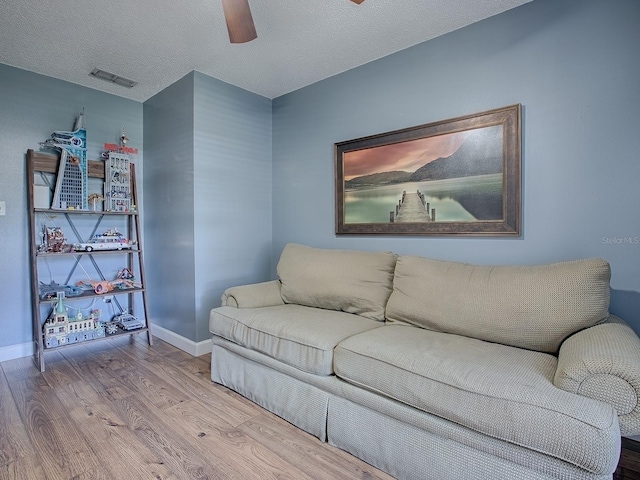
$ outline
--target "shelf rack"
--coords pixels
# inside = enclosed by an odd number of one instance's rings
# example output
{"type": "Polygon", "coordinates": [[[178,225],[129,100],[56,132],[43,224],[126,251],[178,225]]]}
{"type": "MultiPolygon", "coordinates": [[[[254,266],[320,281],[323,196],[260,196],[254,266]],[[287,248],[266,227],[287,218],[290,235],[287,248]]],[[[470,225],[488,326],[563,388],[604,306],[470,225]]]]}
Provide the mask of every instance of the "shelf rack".
{"type": "MultiPolygon", "coordinates": [[[[145,276],[141,235],[140,217],[138,212],[121,212],[82,210],[62,210],[35,207],[35,172],[57,174],[60,160],[59,156],[39,152],[29,149],[27,153],[27,183],[30,235],[30,256],[33,330],[34,336],[34,361],[41,372],[45,370],[45,352],[103,340],[119,336],[146,333],[148,344],[152,346],[151,324],[147,304],[145,276]],[[64,258],[71,264],[66,280],[62,285],[66,285],[72,277],[82,258],[88,258],[93,265],[101,281],[107,280],[102,273],[100,265],[100,258],[108,258],[114,255],[127,256],[127,268],[132,272],[136,272],[140,287],[116,289],[104,294],[99,294],[92,291],[85,291],[81,295],[65,298],[67,303],[89,298],[109,297],[123,310],[118,300],[118,296],[127,295],[128,309],[134,316],[134,295],[141,295],[145,326],[136,330],[124,331],[102,337],[75,343],[46,348],[44,341],[42,310],[45,304],[53,305],[57,298],[41,298],[38,262],[43,259],[64,258]],[[41,252],[36,241],[39,234],[36,227],[37,218],[44,216],[63,216],[80,243],[82,239],[74,223],[74,218],[91,218],[94,222],[92,235],[98,230],[103,219],[114,216],[126,218],[126,236],[130,239],[134,236],[136,244],[135,248],[119,250],[80,252],[41,252]]],[[[105,179],[104,162],[88,160],[88,178],[105,179]]],[[[130,172],[132,196],[131,201],[133,205],[139,205],[135,175],[135,165],[130,164],[130,172]]]]}

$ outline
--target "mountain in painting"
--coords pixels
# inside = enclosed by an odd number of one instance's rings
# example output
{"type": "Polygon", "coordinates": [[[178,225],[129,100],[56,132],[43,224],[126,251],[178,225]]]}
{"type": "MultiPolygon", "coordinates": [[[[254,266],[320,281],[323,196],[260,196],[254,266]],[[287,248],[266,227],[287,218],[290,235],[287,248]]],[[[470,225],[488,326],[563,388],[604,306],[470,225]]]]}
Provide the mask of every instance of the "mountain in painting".
{"type": "Polygon", "coordinates": [[[417,169],[410,177],[410,181],[416,181],[437,180],[489,174],[503,173],[502,126],[497,126],[471,131],[468,136],[458,150],[448,157],[434,160],[417,169]]]}
{"type": "Polygon", "coordinates": [[[412,174],[411,172],[399,171],[394,171],[390,172],[385,172],[366,175],[354,178],[345,182],[345,188],[355,188],[369,186],[379,186],[391,184],[403,183],[409,181],[412,174]]]}
{"type": "Polygon", "coordinates": [[[412,182],[447,179],[481,175],[503,173],[503,156],[502,125],[467,131],[465,140],[455,153],[449,156],[435,159],[425,164],[414,172],[398,171],[376,173],[358,177],[345,181],[345,188],[356,188],[412,182]]]}

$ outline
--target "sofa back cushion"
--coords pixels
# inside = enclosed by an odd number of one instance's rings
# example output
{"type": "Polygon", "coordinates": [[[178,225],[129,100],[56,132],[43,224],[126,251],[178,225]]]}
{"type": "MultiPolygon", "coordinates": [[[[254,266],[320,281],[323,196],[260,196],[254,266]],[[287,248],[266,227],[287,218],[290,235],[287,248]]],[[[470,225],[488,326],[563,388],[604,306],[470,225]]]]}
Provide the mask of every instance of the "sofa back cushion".
{"type": "Polygon", "coordinates": [[[579,330],[592,326],[608,316],[610,268],[608,263],[600,259],[579,260],[538,266],[478,266],[403,255],[397,261],[393,289],[387,307],[386,315],[389,320],[412,324],[432,330],[457,334],[493,342],[556,354],[564,338],[579,330]]]}
{"type": "Polygon", "coordinates": [[[381,321],[384,320],[385,305],[391,293],[394,270],[397,256],[393,253],[319,249],[295,244],[287,244],[282,252],[277,268],[277,273],[282,284],[281,293],[283,300],[288,303],[342,311],[381,321]]]}

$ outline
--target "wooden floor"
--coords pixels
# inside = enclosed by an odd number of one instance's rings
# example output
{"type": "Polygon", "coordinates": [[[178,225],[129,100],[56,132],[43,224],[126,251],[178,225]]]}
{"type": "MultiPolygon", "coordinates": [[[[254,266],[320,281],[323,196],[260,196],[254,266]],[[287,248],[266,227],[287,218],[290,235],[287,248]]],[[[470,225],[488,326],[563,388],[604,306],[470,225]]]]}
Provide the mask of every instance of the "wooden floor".
{"type": "Polygon", "coordinates": [[[622,438],[622,448],[621,457],[616,471],[613,477],[614,480],[640,480],[640,442],[627,438],[622,438]]]}
{"type": "Polygon", "coordinates": [[[210,381],[210,354],[195,358],[157,339],[151,348],[144,341],[145,336],[139,335],[77,346],[47,353],[47,370],[41,374],[30,357],[0,363],[0,479],[102,479],[106,480],[167,479],[387,479],[392,478],[348,454],[323,443],[233,392],[210,381]]]}

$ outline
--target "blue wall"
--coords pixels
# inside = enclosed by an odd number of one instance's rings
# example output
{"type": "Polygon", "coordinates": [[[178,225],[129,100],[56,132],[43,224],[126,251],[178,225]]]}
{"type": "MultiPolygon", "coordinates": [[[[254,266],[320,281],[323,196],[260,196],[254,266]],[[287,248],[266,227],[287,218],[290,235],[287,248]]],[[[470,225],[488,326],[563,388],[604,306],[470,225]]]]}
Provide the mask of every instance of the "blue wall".
{"type": "Polygon", "coordinates": [[[144,103],[145,148],[149,160],[145,176],[146,207],[144,221],[148,279],[151,314],[154,323],[191,341],[200,342],[210,339],[208,317],[211,307],[219,306],[221,293],[231,285],[260,281],[269,276],[271,260],[271,101],[197,72],[193,72],[144,103]]]}
{"type": "Polygon", "coordinates": [[[637,182],[640,177],[640,57],[637,53],[640,42],[640,2],[633,0],[537,0],[523,6],[328,79],[279,98],[273,101],[273,252],[274,264],[287,241],[329,248],[384,250],[480,264],[535,264],[586,257],[601,257],[612,263],[612,312],[622,316],[640,332],[640,189],[637,182]],[[523,233],[521,238],[350,237],[334,235],[334,143],[514,104],[523,104],[523,233]]]}
{"type": "Polygon", "coordinates": [[[196,338],[194,287],[195,267],[194,244],[194,223],[193,100],[193,75],[190,74],[162,91],[144,103],[145,150],[149,159],[144,178],[146,207],[142,218],[144,226],[145,268],[150,313],[153,323],[192,340],[196,338]]]}
{"type": "MultiPolygon", "coordinates": [[[[142,117],[142,104],[98,91],[0,64],[0,168],[0,199],[6,202],[6,216],[0,216],[0,360],[29,354],[33,346],[31,313],[29,251],[30,240],[28,234],[26,156],[27,149],[39,149],[38,143],[47,139],[54,130],[71,130],[78,113],[84,108],[88,140],[88,159],[98,159],[104,142],[117,143],[124,124],[130,145],[139,149],[139,154],[136,159],[138,174],[142,176],[143,140],[142,117]]],[[[68,270],[61,273],[53,271],[54,281],[63,282],[68,270]]]]}
{"type": "Polygon", "coordinates": [[[194,73],[195,92],[194,113],[195,176],[194,195],[196,274],[195,280],[197,341],[210,339],[208,323],[210,309],[220,305],[221,293],[230,286],[257,282],[269,277],[271,264],[272,210],[271,198],[272,192],[272,127],[271,100],[199,73],[194,73]]]}

